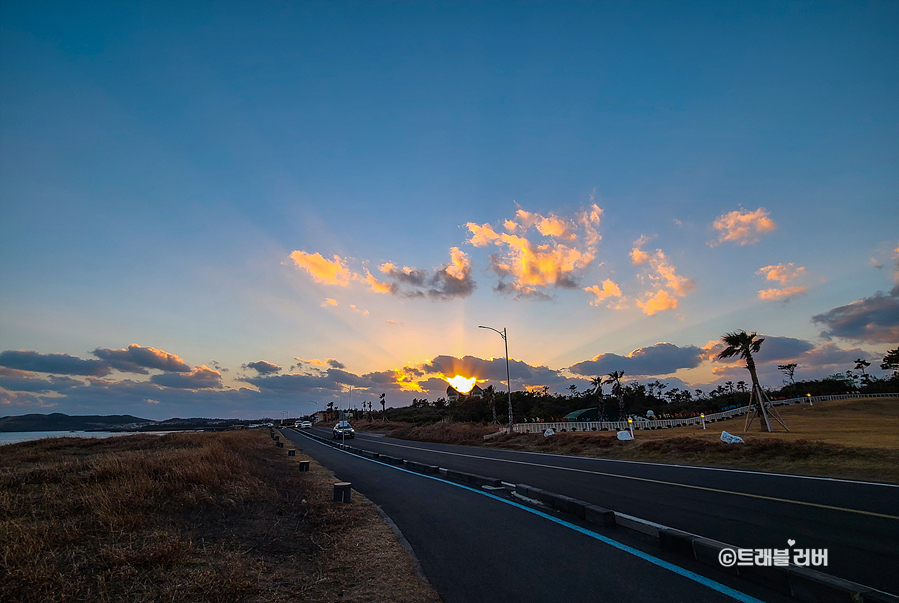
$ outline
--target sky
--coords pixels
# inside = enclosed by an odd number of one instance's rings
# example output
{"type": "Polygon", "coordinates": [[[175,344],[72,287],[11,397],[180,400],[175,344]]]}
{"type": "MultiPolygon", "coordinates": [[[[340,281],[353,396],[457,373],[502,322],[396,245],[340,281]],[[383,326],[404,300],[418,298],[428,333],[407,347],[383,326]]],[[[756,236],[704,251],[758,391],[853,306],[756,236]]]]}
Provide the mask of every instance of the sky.
{"type": "Polygon", "coordinates": [[[782,386],[778,364],[797,362],[797,381],[852,370],[860,357],[877,376],[882,355],[899,344],[899,6],[894,2],[450,2],[135,2],[47,3],[36,1],[0,5],[0,400],[0,415],[47,413],[240,418],[299,416],[334,403],[341,408],[386,397],[388,407],[446,395],[446,379],[458,375],[504,388],[506,347],[498,332],[506,328],[512,389],[584,390],[594,376],[621,370],[630,379],[706,391],[723,382],[748,379],[741,362],[715,360],[722,334],[742,329],[766,338],[757,359],[763,386],[782,386]]]}

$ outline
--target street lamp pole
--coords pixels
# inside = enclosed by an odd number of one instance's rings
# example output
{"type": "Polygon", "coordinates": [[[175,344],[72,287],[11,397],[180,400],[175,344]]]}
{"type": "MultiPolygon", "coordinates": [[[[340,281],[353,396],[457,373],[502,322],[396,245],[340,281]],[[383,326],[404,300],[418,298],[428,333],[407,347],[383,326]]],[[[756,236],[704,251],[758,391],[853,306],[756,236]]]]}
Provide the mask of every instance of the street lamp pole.
{"type": "Polygon", "coordinates": [[[505,326],[502,331],[500,331],[494,328],[487,326],[478,326],[481,328],[492,330],[498,333],[504,341],[505,347],[505,356],[507,372],[508,407],[508,433],[512,434],[513,428],[513,419],[511,393],[511,385],[509,365],[508,344],[506,330],[505,326]]]}

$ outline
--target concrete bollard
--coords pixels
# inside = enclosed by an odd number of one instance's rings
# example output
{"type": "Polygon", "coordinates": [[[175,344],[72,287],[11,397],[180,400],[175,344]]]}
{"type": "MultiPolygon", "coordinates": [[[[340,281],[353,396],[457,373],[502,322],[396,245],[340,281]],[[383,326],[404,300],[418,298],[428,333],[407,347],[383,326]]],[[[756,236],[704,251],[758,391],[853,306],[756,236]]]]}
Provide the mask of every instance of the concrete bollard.
{"type": "Polygon", "coordinates": [[[303,460],[299,461],[299,470],[302,472],[306,472],[310,471],[310,461],[306,460],[303,460]]]}
{"type": "Polygon", "coordinates": [[[295,449],[292,449],[288,450],[288,456],[295,456],[296,451],[295,449]]]}
{"type": "Polygon", "coordinates": [[[349,503],[351,499],[351,483],[345,482],[334,483],[334,502],[342,502],[349,503]]]}

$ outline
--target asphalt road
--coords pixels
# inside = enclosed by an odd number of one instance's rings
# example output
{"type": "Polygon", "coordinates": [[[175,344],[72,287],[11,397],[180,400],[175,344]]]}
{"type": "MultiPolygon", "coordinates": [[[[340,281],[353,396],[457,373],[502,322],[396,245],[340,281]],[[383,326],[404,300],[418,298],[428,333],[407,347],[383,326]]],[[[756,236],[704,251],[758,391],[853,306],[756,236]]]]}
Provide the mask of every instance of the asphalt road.
{"type": "Polygon", "coordinates": [[[324,445],[293,430],[281,430],[299,448],[377,504],[395,522],[413,549],[425,574],[447,603],[480,601],[520,603],[524,601],[556,602],[605,601],[675,602],[762,601],[780,602],[788,600],[777,593],[657,550],[655,546],[630,531],[598,528],[559,514],[542,513],[480,490],[383,464],[324,445]]]}
{"type": "MultiPolygon", "coordinates": [[[[745,548],[795,548],[828,549],[828,565],[817,570],[892,593],[899,592],[899,486],[751,472],[604,460],[396,440],[373,434],[356,433],[355,447],[447,468],[499,478],[509,483],[523,483],[580,499],[604,507],[745,548]]],[[[317,434],[330,438],[330,430],[316,429],[317,434]]]]}

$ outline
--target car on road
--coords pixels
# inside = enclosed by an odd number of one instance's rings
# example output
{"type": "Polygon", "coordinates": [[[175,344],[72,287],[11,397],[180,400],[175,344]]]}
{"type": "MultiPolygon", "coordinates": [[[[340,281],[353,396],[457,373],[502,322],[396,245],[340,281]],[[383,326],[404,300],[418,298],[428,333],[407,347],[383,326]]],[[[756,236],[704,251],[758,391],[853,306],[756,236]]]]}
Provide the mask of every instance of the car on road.
{"type": "Polygon", "coordinates": [[[332,439],[343,438],[354,438],[355,434],[354,430],[351,426],[349,422],[345,421],[341,421],[336,424],[332,431],[332,439]]]}
{"type": "Polygon", "coordinates": [[[300,422],[299,427],[302,429],[308,429],[312,428],[312,422],[308,421],[304,421],[300,422]]]}

